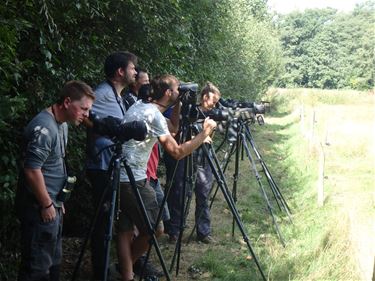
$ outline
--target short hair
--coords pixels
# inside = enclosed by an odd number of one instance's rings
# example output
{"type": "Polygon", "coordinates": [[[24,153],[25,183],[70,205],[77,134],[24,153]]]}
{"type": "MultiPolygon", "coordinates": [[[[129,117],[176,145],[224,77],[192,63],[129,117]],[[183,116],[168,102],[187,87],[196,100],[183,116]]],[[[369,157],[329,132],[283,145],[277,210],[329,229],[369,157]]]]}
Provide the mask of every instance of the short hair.
{"type": "Polygon", "coordinates": [[[138,60],[137,56],[129,52],[122,51],[118,51],[111,54],[106,58],[104,65],[104,70],[106,77],[106,78],[110,79],[114,77],[117,69],[120,68],[127,68],[130,62],[131,62],[135,65],[136,65],[138,60]]]}
{"type": "Polygon", "coordinates": [[[153,100],[157,100],[161,99],[164,95],[165,92],[172,87],[174,83],[179,83],[179,81],[175,76],[167,74],[168,75],[163,75],[153,78],[150,84],[151,85],[150,98],[153,100]]]}
{"type": "Polygon", "coordinates": [[[137,73],[135,77],[135,82],[130,83],[128,87],[132,90],[134,91],[136,85],[140,75],[140,73],[144,73],[148,74],[148,71],[139,67],[135,67],[135,69],[137,73]]]}
{"type": "Polygon", "coordinates": [[[200,93],[201,99],[206,95],[211,92],[220,96],[221,96],[221,94],[218,88],[212,83],[208,81],[202,89],[200,93]]]}
{"type": "Polygon", "coordinates": [[[90,86],[84,82],[82,81],[76,80],[72,80],[67,82],[66,82],[64,86],[60,92],[58,101],[56,102],[59,104],[63,104],[64,100],[68,97],[73,101],[79,100],[83,97],[86,96],[92,99],[93,100],[95,100],[95,96],[94,92],[90,86]]]}
{"type": "Polygon", "coordinates": [[[145,69],[138,67],[135,68],[135,69],[137,73],[135,77],[136,82],[139,78],[139,74],[141,73],[145,73],[148,74],[148,71],[145,69]]]}

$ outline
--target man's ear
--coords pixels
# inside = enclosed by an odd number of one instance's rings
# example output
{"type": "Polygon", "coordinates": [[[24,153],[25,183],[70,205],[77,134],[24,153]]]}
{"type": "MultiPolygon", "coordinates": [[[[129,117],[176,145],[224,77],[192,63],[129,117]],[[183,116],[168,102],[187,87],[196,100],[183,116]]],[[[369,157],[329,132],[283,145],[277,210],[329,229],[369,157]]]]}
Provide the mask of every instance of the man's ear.
{"type": "Polygon", "coordinates": [[[71,98],[70,97],[66,97],[64,100],[63,104],[64,106],[64,108],[68,108],[68,107],[71,102],[71,98]]]}
{"type": "Polygon", "coordinates": [[[126,72],[126,69],[122,67],[118,68],[116,71],[117,75],[122,77],[125,76],[126,72]]]}
{"type": "Polygon", "coordinates": [[[172,90],[168,88],[166,91],[169,98],[171,96],[173,92],[172,91],[172,90]]]}

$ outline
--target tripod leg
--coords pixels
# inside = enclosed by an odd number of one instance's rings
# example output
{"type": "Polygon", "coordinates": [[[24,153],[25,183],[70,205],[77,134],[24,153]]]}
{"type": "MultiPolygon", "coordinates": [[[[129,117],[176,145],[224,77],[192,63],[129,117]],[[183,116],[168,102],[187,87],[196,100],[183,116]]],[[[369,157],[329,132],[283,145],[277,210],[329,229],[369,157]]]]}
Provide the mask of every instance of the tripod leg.
{"type": "MultiPolygon", "coordinates": [[[[230,151],[226,153],[225,157],[224,157],[222,165],[219,166],[223,167],[223,172],[225,172],[227,168],[230,161],[230,158],[234,151],[235,147],[233,144],[232,142],[230,145],[230,151]]],[[[212,184],[209,193],[208,198],[211,198],[211,200],[209,207],[209,210],[211,210],[217,194],[219,190],[219,186],[217,184],[216,186],[212,184]],[[215,190],[214,193],[211,197],[211,195],[213,192],[213,190],[215,190]]],[[[195,231],[197,226],[195,221],[195,223],[194,226],[187,240],[187,244],[189,244],[195,231]]],[[[200,214],[204,211],[202,209],[198,216],[198,220],[196,218],[196,221],[199,221],[200,218],[202,214],[200,214]]]]}
{"type": "MultiPolygon", "coordinates": [[[[180,192],[180,196],[179,200],[180,208],[179,212],[180,214],[180,224],[179,231],[176,243],[175,248],[170,267],[171,272],[176,262],[176,277],[179,272],[181,252],[182,240],[183,235],[186,225],[186,221],[188,214],[190,206],[192,194],[193,178],[193,168],[192,155],[188,155],[183,161],[184,167],[183,171],[183,175],[179,174],[175,176],[182,177],[182,189],[180,192]]],[[[177,179],[176,182],[181,182],[181,179],[177,179]]]]}
{"type": "Polygon", "coordinates": [[[240,133],[240,134],[245,151],[255,174],[256,179],[260,188],[265,201],[269,212],[270,212],[274,224],[279,238],[283,246],[285,247],[285,242],[282,236],[277,223],[270,203],[267,195],[261,182],[260,177],[255,165],[255,162],[251,154],[246,142],[245,137],[243,133],[240,133]]]}
{"type": "MultiPolygon", "coordinates": [[[[241,141],[238,133],[237,132],[236,144],[236,148],[235,167],[235,171],[233,177],[233,182],[232,195],[234,202],[235,205],[237,201],[237,188],[239,169],[239,154],[241,145],[241,141]]],[[[235,220],[233,216],[232,225],[232,239],[234,236],[235,220]]]]}
{"type": "Polygon", "coordinates": [[[112,195],[110,209],[109,218],[106,235],[104,240],[105,246],[104,245],[105,250],[105,254],[104,275],[104,279],[102,280],[106,281],[108,277],[108,273],[110,256],[110,241],[112,240],[113,228],[113,224],[115,213],[116,201],[117,195],[117,191],[119,186],[120,170],[120,160],[116,159],[114,163],[114,168],[112,182],[112,195]]]}
{"type": "MultiPolygon", "coordinates": [[[[168,281],[171,280],[170,277],[169,273],[166,267],[164,259],[162,255],[156,238],[154,229],[152,226],[148,215],[141,195],[139,189],[138,191],[137,185],[135,181],[134,176],[131,169],[128,164],[124,160],[123,163],[129,179],[131,188],[134,195],[136,199],[136,203],[137,203],[146,226],[146,230],[148,234],[151,238],[150,239],[150,247],[153,246],[155,247],[155,250],[158,257],[164,273],[168,281]]],[[[155,218],[155,223],[156,221],[156,216],[155,218]]]]}
{"type": "MultiPolygon", "coordinates": [[[[109,164],[109,169],[107,173],[107,178],[105,183],[103,184],[104,188],[102,194],[95,207],[96,210],[94,215],[91,221],[90,222],[89,230],[82,244],[77,262],[76,263],[73,272],[71,281],[77,280],[75,279],[78,278],[78,273],[88,242],[92,236],[95,228],[98,222],[100,214],[103,213],[102,207],[104,202],[111,187],[110,182],[110,176],[111,174],[112,176],[114,159],[112,159],[109,164]]],[[[101,276],[104,272],[104,270],[100,270],[100,271],[101,276]]],[[[104,262],[99,266],[104,267],[104,262]]],[[[99,278],[103,279],[103,275],[99,278]]],[[[103,252],[103,249],[99,250],[103,252]]]]}
{"type": "Polygon", "coordinates": [[[280,209],[279,200],[281,203],[288,216],[290,222],[292,223],[291,215],[290,214],[290,209],[280,190],[274,180],[267,166],[259,152],[257,148],[256,147],[254,139],[251,133],[250,129],[246,124],[245,126],[245,134],[246,138],[249,142],[257,158],[260,162],[263,170],[265,174],[270,187],[276,198],[276,202],[277,202],[279,207],[280,209]]]}
{"type": "MultiPolygon", "coordinates": [[[[230,209],[240,231],[243,237],[243,239],[246,244],[261,275],[263,280],[265,281],[267,280],[261,268],[257,258],[252,248],[248,237],[245,232],[244,228],[237,210],[229,193],[226,184],[225,178],[220,166],[215,166],[211,157],[215,156],[213,152],[212,156],[209,154],[209,150],[204,143],[203,148],[204,152],[215,177],[227,203],[230,209]]],[[[218,162],[216,158],[214,162],[218,162]]],[[[213,151],[212,147],[210,147],[212,152],[213,151]]]]}

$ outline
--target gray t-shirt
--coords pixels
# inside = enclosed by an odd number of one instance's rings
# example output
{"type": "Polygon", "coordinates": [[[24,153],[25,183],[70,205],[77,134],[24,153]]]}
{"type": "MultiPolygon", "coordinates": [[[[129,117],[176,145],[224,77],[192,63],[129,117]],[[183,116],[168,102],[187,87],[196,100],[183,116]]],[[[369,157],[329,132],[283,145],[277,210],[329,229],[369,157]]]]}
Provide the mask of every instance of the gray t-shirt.
{"type": "MultiPolygon", "coordinates": [[[[140,100],[139,100],[129,108],[129,110],[125,113],[124,122],[137,121],[145,120],[148,131],[145,141],[140,141],[130,140],[123,145],[123,154],[134,175],[136,181],[142,180],[147,178],[146,173],[147,167],[147,163],[149,159],[152,148],[156,142],[158,137],[170,134],[167,124],[166,119],[155,105],[151,103],[146,103],[140,100]]],[[[129,179],[124,169],[121,169],[120,182],[129,182],[129,179]]]]}
{"type": "MultiPolygon", "coordinates": [[[[115,117],[123,120],[125,109],[121,97],[116,96],[111,86],[106,82],[102,82],[95,90],[95,99],[94,103],[92,107],[92,111],[100,118],[105,118],[109,116],[115,117]]],[[[93,170],[91,169],[107,170],[112,156],[112,149],[103,149],[106,147],[113,144],[113,143],[109,138],[102,136],[95,135],[91,130],[88,130],[87,150],[87,169],[93,170]],[[98,154],[99,151],[103,151],[98,154]]]]}
{"type": "MultiPolygon", "coordinates": [[[[25,129],[24,134],[27,144],[25,152],[24,168],[41,169],[44,179],[47,191],[55,205],[60,207],[61,203],[56,201],[57,195],[64,186],[67,177],[64,159],[65,155],[65,149],[67,144],[68,132],[68,128],[66,123],[57,123],[52,115],[47,110],[43,110],[31,120],[25,129]]],[[[30,191],[30,189],[26,182],[26,186],[30,191]]]]}

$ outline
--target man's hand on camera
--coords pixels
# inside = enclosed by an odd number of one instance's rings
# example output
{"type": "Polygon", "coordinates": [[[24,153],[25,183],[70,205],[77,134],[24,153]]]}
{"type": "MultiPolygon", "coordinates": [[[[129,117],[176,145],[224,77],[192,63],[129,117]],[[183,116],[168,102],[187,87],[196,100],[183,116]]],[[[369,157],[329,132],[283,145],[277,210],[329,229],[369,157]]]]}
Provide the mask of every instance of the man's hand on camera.
{"type": "Polygon", "coordinates": [[[208,136],[204,139],[203,143],[211,144],[212,142],[212,138],[209,136],[208,136]]]}
{"type": "Polygon", "coordinates": [[[208,116],[204,121],[203,126],[203,130],[208,137],[215,128],[216,128],[217,124],[214,120],[209,118],[208,116]]]}

